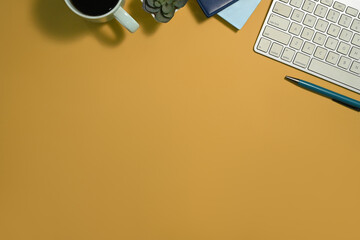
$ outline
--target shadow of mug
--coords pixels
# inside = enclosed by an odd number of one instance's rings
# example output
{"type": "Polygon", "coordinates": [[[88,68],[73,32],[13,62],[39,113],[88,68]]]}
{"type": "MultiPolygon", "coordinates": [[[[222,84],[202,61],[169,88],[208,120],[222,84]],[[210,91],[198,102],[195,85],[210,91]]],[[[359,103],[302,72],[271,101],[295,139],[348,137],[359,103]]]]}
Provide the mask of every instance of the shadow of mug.
{"type": "Polygon", "coordinates": [[[159,27],[160,27],[161,23],[159,23],[148,13],[143,9],[143,5],[141,1],[139,0],[131,0],[133,1],[128,1],[129,7],[129,13],[140,23],[143,33],[147,35],[151,35],[156,32],[159,27]]]}
{"type": "Polygon", "coordinates": [[[116,21],[112,21],[103,24],[87,22],[87,21],[78,16],[69,9],[63,0],[34,0],[33,13],[34,22],[43,33],[47,36],[58,41],[67,42],[85,35],[91,33],[104,45],[113,46],[117,45],[123,41],[125,34],[120,24],[116,21]],[[112,36],[101,30],[105,24],[109,26],[113,33],[112,36]]]}

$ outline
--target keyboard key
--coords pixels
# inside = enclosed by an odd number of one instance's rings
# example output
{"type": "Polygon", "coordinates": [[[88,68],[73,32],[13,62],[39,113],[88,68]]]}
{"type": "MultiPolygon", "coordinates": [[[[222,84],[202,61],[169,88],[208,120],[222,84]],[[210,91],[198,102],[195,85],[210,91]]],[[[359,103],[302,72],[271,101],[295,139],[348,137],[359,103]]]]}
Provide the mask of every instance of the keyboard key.
{"type": "Polygon", "coordinates": [[[291,47],[298,50],[300,49],[303,43],[303,40],[299,38],[295,37],[293,37],[292,42],[291,40],[290,47],[291,47]]]}
{"type": "Polygon", "coordinates": [[[285,19],[274,14],[271,14],[268,22],[271,25],[277,27],[283,30],[287,30],[288,26],[289,26],[290,22],[289,20],[285,19]]]}
{"type": "Polygon", "coordinates": [[[349,51],[351,46],[350,45],[343,42],[341,42],[338,47],[337,50],[340,54],[341,53],[345,55],[347,55],[349,51]]]}
{"type": "Polygon", "coordinates": [[[285,45],[286,45],[289,43],[291,36],[290,34],[285,33],[282,31],[276,29],[269,26],[266,26],[264,32],[263,31],[263,36],[267,37],[275,41],[277,41],[285,45]]]}
{"type": "Polygon", "coordinates": [[[335,52],[329,52],[328,57],[327,55],[326,61],[332,64],[336,64],[339,58],[339,54],[333,53],[335,52]]]}
{"type": "Polygon", "coordinates": [[[353,62],[352,67],[351,65],[350,71],[356,73],[356,74],[360,74],[360,63],[358,62],[353,62]]]}
{"type": "Polygon", "coordinates": [[[309,0],[305,0],[304,5],[303,3],[302,10],[303,10],[309,13],[312,13],[314,9],[316,4],[315,3],[315,2],[309,0]]]}
{"type": "Polygon", "coordinates": [[[310,41],[312,39],[314,32],[314,30],[310,29],[305,27],[301,35],[302,38],[306,38],[305,39],[310,41]]]}
{"type": "Polygon", "coordinates": [[[327,32],[328,34],[334,37],[337,37],[339,34],[341,28],[338,26],[334,24],[331,24],[327,32]]]}
{"type": "Polygon", "coordinates": [[[329,37],[328,38],[326,42],[325,47],[331,49],[331,50],[335,50],[338,43],[338,40],[337,40],[333,38],[329,37]]]}
{"type": "Polygon", "coordinates": [[[294,22],[293,22],[290,27],[289,32],[297,36],[299,35],[302,29],[302,25],[298,24],[294,22]]]}
{"type": "Polygon", "coordinates": [[[274,8],[273,7],[273,12],[274,12],[285,17],[289,17],[292,10],[292,8],[291,7],[279,2],[276,2],[274,8]]]}
{"type": "Polygon", "coordinates": [[[348,72],[335,67],[320,61],[316,59],[313,59],[309,65],[309,70],[314,72],[323,76],[325,76],[336,81],[340,81],[338,80],[341,79],[342,83],[355,88],[360,89],[360,77],[359,77],[348,72]]]}
{"type": "Polygon", "coordinates": [[[330,9],[326,18],[328,20],[335,23],[337,22],[340,15],[340,13],[331,9],[330,9]]]}
{"type": "Polygon", "coordinates": [[[277,57],[279,57],[283,48],[283,46],[277,43],[273,43],[273,44],[269,52],[270,54],[271,55],[277,57]]]}
{"type": "Polygon", "coordinates": [[[357,60],[359,60],[360,58],[360,49],[356,47],[353,47],[350,52],[349,56],[354,59],[357,60]]]}
{"type": "Polygon", "coordinates": [[[308,13],[305,17],[304,22],[303,21],[304,25],[311,27],[312,27],[314,26],[316,21],[316,17],[313,16],[309,14],[308,13]]]}
{"type": "Polygon", "coordinates": [[[351,63],[351,59],[347,58],[343,56],[342,56],[339,61],[338,66],[344,69],[348,69],[351,63]]]}
{"type": "Polygon", "coordinates": [[[345,4],[337,2],[335,2],[333,7],[337,10],[338,10],[342,12],[345,10],[346,6],[345,4]]]}
{"type": "Polygon", "coordinates": [[[312,53],[313,53],[315,49],[315,45],[309,42],[305,42],[305,43],[302,49],[302,52],[306,53],[310,55],[312,55],[312,53]]]}
{"type": "Polygon", "coordinates": [[[313,27],[314,26],[316,21],[316,17],[313,16],[309,14],[308,13],[305,17],[304,22],[303,20],[304,25],[311,27],[313,27]]]}
{"type": "Polygon", "coordinates": [[[316,7],[314,14],[319,17],[323,17],[321,18],[325,17],[327,12],[328,8],[322,5],[318,4],[316,7]]]}
{"type": "Polygon", "coordinates": [[[297,53],[293,62],[294,64],[303,68],[306,68],[310,60],[310,57],[306,55],[301,53],[297,53]]]}
{"type": "Polygon", "coordinates": [[[315,51],[314,56],[322,60],[324,59],[327,53],[327,50],[326,49],[321,47],[317,47],[315,51]]]}
{"type": "Polygon", "coordinates": [[[334,0],[321,0],[320,2],[325,5],[330,6],[332,5],[333,1],[334,0]]]}
{"type": "Polygon", "coordinates": [[[357,31],[355,32],[360,32],[360,20],[354,19],[354,20],[350,28],[352,30],[357,31]]]}
{"type": "Polygon", "coordinates": [[[315,44],[323,45],[325,42],[327,36],[324,34],[317,32],[314,37],[313,42],[317,43],[315,44]]]}
{"type": "Polygon", "coordinates": [[[257,49],[266,53],[268,50],[270,46],[271,42],[270,40],[263,38],[261,38],[258,44],[257,49]]]}
{"type": "Polygon", "coordinates": [[[349,27],[352,20],[352,18],[344,14],[342,14],[338,23],[340,23],[338,24],[346,28],[349,27]]]}
{"type": "Polygon", "coordinates": [[[285,48],[284,52],[283,53],[281,58],[286,61],[291,62],[295,53],[295,51],[289,48],[285,48]]]}
{"type": "Polygon", "coordinates": [[[288,3],[290,1],[288,0],[279,0],[285,3],[288,3]]]}
{"type": "Polygon", "coordinates": [[[303,12],[299,10],[295,9],[292,14],[291,19],[295,21],[300,23],[302,20],[304,16],[304,12],[303,12]]]}
{"type": "Polygon", "coordinates": [[[351,43],[359,47],[360,47],[360,35],[359,34],[355,34],[353,38],[351,43]]]}
{"type": "Polygon", "coordinates": [[[325,32],[329,24],[327,21],[320,19],[317,21],[317,23],[315,27],[316,30],[323,32],[325,32]]]}
{"type": "Polygon", "coordinates": [[[302,0],[291,0],[290,2],[290,6],[291,5],[298,8],[301,6],[302,2],[302,0]]]}
{"type": "Polygon", "coordinates": [[[358,15],[359,11],[357,9],[350,7],[349,6],[346,10],[346,13],[354,17],[356,17],[358,15]]]}
{"type": "Polygon", "coordinates": [[[344,41],[349,42],[352,36],[352,32],[346,29],[343,29],[341,32],[341,33],[339,38],[344,41]]]}

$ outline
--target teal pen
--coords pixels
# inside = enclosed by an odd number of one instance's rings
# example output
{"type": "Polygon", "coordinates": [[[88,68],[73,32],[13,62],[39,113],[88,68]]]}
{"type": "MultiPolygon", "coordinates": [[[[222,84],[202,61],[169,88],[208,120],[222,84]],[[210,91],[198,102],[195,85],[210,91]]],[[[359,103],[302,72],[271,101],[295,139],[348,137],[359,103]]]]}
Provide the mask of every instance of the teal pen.
{"type": "Polygon", "coordinates": [[[338,103],[345,106],[357,111],[360,111],[360,101],[350,98],[340,94],[321,87],[319,86],[306,81],[295,78],[294,77],[286,76],[285,79],[303,88],[323,96],[329,98],[338,103]]]}

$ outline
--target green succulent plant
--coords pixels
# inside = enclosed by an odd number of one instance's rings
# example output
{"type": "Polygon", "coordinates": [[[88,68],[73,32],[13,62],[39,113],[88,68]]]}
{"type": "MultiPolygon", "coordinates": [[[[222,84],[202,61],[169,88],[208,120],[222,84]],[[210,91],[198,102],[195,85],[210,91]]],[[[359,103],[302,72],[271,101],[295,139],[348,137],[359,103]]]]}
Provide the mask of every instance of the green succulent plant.
{"type": "Polygon", "coordinates": [[[146,12],[150,13],[155,15],[155,19],[160,22],[165,23],[170,21],[174,15],[176,10],[180,8],[184,7],[188,0],[143,0],[143,7],[146,12]]]}

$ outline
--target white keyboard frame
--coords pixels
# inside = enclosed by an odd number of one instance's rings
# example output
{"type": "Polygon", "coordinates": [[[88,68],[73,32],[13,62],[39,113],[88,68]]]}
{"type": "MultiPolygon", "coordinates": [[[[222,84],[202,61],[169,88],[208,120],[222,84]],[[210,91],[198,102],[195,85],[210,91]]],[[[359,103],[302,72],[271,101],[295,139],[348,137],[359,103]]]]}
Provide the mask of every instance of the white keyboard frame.
{"type": "MultiPolygon", "coordinates": [[[[269,54],[270,51],[264,52],[257,49],[257,47],[262,37],[267,38],[263,36],[263,33],[266,26],[272,26],[268,24],[268,21],[271,15],[274,6],[276,2],[279,2],[284,3],[279,0],[273,0],[266,17],[264,21],[260,32],[257,38],[256,42],[254,46],[254,51],[259,54],[282,63],[286,65],[302,71],[330,82],[360,94],[360,89],[352,87],[352,86],[345,84],[342,82],[336,80],[311,71],[306,68],[303,68],[298,66],[291,62],[286,61],[280,58],[275,57],[269,54]]],[[[334,2],[336,1],[357,9],[360,11],[360,0],[334,0],[334,2]]],[[[321,2],[318,0],[312,0],[316,2],[321,2]]],[[[271,42],[276,42],[273,40],[271,40],[271,42]]],[[[288,31],[284,31],[282,32],[286,32],[288,31]]]]}

